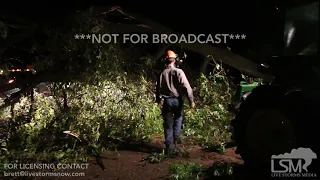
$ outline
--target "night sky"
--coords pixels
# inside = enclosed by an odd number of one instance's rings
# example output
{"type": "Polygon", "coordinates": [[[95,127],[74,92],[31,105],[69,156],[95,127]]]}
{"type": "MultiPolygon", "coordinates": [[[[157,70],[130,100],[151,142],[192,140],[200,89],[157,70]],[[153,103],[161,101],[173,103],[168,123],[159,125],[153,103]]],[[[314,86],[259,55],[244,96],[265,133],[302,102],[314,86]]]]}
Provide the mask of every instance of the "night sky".
{"type": "MultiPolygon", "coordinates": [[[[142,15],[169,27],[181,33],[238,33],[247,35],[246,41],[231,44],[232,49],[241,53],[249,50],[256,51],[267,45],[275,46],[281,48],[283,40],[282,39],[283,32],[282,7],[286,2],[278,0],[252,0],[232,1],[228,0],[220,1],[145,1],[128,1],[125,3],[122,1],[96,1],[72,0],[70,1],[39,1],[18,3],[9,1],[9,4],[1,5],[1,12],[13,14],[17,13],[25,17],[31,17],[40,21],[58,21],[64,18],[66,14],[71,13],[77,10],[86,9],[91,6],[109,6],[118,5],[125,9],[142,15]]],[[[297,0],[290,0],[291,3],[297,0]]],[[[309,0],[302,0],[304,2],[309,0]]]]}

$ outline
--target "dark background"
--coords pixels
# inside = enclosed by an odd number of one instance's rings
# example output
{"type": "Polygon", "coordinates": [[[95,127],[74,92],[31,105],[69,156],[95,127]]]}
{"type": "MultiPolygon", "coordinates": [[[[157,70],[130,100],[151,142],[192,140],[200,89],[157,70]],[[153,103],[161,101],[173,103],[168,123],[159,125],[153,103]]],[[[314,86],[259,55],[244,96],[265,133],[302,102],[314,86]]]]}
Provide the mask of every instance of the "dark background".
{"type": "Polygon", "coordinates": [[[94,0],[90,1],[78,0],[80,1],[73,0],[69,1],[6,1],[6,3],[1,3],[0,8],[0,12],[4,14],[16,14],[33,21],[44,22],[53,22],[63,21],[67,14],[73,13],[78,10],[86,9],[92,6],[111,6],[118,5],[129,11],[137,13],[160,23],[172,29],[181,33],[232,33],[247,34],[246,41],[233,41],[228,44],[234,52],[247,57],[249,52],[253,52],[257,54],[263,54],[263,56],[277,55],[283,53],[283,37],[284,7],[308,2],[310,0],[252,0],[232,1],[228,0],[220,1],[125,1],[100,1],[94,0]]]}

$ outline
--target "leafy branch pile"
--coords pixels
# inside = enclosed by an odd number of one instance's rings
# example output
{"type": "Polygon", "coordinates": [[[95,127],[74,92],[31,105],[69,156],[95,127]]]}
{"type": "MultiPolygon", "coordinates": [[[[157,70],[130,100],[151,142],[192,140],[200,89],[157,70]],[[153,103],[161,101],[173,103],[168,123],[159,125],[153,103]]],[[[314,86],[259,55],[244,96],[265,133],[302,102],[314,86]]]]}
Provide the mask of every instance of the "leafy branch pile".
{"type": "Polygon", "coordinates": [[[198,103],[197,103],[199,107],[195,111],[191,110],[186,110],[186,126],[184,135],[193,137],[198,143],[202,145],[211,147],[216,146],[222,146],[230,141],[229,125],[233,115],[228,112],[227,108],[229,103],[231,103],[234,92],[230,89],[228,80],[225,72],[221,64],[216,62],[212,56],[212,59],[215,63],[215,67],[213,71],[208,76],[202,75],[199,79],[197,87],[199,89],[195,92],[198,96],[198,103]]]}
{"type": "MultiPolygon", "coordinates": [[[[154,85],[155,79],[154,72],[155,62],[141,58],[142,54],[138,54],[136,49],[143,51],[143,47],[124,47],[120,44],[104,44],[92,43],[88,40],[76,40],[72,37],[79,32],[86,34],[94,32],[107,33],[96,12],[92,10],[77,14],[74,19],[76,23],[67,28],[44,29],[45,34],[48,38],[44,43],[35,45],[31,49],[38,61],[35,68],[45,72],[49,70],[55,73],[54,79],[50,79],[51,96],[45,96],[34,91],[34,97],[28,96],[21,98],[19,103],[0,111],[1,125],[1,162],[28,161],[40,160],[45,161],[81,160],[86,161],[88,156],[97,156],[107,148],[131,142],[139,142],[150,140],[152,136],[162,134],[162,120],[160,114],[160,110],[154,102],[154,85]]],[[[230,134],[228,129],[231,116],[227,111],[227,105],[231,100],[231,93],[223,68],[218,63],[214,71],[208,76],[202,75],[198,81],[193,83],[196,87],[195,93],[197,97],[197,110],[186,109],[184,134],[189,138],[202,145],[220,145],[229,141],[230,134]]]]}

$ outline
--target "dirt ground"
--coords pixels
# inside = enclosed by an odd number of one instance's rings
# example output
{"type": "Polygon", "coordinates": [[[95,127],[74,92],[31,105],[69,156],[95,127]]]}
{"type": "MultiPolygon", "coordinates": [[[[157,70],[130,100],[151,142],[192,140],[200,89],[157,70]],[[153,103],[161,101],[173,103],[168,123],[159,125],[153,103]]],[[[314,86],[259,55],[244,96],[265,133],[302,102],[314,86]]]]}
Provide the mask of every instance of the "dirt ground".
{"type": "MultiPolygon", "coordinates": [[[[163,147],[163,142],[159,140],[155,140],[143,146],[139,145],[130,147],[126,147],[126,149],[121,149],[116,152],[106,152],[102,157],[102,161],[105,167],[105,171],[95,160],[91,161],[88,169],[80,171],[85,173],[85,177],[72,178],[73,179],[86,180],[148,180],[167,179],[170,175],[168,167],[168,164],[174,162],[193,162],[201,164],[204,166],[209,166],[219,162],[226,162],[234,165],[234,173],[231,177],[217,178],[213,179],[226,179],[230,180],[241,179],[245,179],[249,178],[247,173],[243,170],[243,162],[240,157],[240,156],[235,153],[235,147],[226,149],[225,154],[218,154],[214,152],[207,152],[203,150],[199,146],[189,147],[185,149],[189,154],[188,158],[181,157],[172,159],[167,159],[159,164],[152,164],[143,160],[146,156],[152,152],[160,152],[163,147]]],[[[71,178],[60,178],[63,179],[71,179],[71,178]]]]}
{"type": "Polygon", "coordinates": [[[119,154],[117,158],[112,159],[104,158],[103,162],[106,168],[104,172],[96,163],[93,163],[86,173],[85,179],[90,180],[88,179],[127,180],[135,180],[139,179],[144,180],[155,179],[166,179],[169,175],[168,164],[174,162],[193,162],[202,164],[208,166],[214,163],[215,161],[224,160],[231,162],[236,162],[240,164],[241,160],[234,156],[233,150],[228,148],[227,155],[217,155],[214,153],[204,153],[197,149],[190,151],[190,158],[180,158],[170,159],[158,164],[151,164],[143,159],[148,153],[129,151],[119,151],[118,154],[119,154]]]}
{"type": "MultiPolygon", "coordinates": [[[[263,180],[268,178],[257,177],[254,173],[247,171],[240,156],[235,153],[236,147],[227,148],[223,154],[219,154],[214,152],[209,152],[204,150],[198,146],[180,146],[181,149],[188,152],[189,157],[181,157],[166,159],[160,163],[153,164],[144,159],[152,153],[156,152],[161,153],[164,147],[163,140],[155,139],[150,143],[142,145],[140,144],[128,146],[124,148],[119,148],[118,151],[108,151],[103,154],[100,159],[101,159],[103,166],[98,163],[96,159],[91,159],[87,169],[75,170],[68,170],[64,172],[85,173],[85,176],[81,177],[37,177],[36,180],[85,180],[157,180],[159,179],[168,180],[170,176],[169,168],[168,167],[170,163],[197,163],[206,167],[223,162],[233,166],[233,174],[226,177],[213,177],[208,179],[220,180],[218,179],[229,180],[235,180],[256,179],[263,180]]],[[[21,177],[18,179],[26,179],[21,177]]]]}

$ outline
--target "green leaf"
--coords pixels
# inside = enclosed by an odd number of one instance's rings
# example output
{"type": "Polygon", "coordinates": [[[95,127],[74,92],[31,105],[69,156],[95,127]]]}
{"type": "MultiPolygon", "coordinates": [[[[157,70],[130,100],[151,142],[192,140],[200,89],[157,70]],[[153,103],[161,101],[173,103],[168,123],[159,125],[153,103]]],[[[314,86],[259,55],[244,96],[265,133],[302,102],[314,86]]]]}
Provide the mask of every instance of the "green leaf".
{"type": "Polygon", "coordinates": [[[63,152],[59,152],[55,154],[55,158],[58,159],[62,159],[65,155],[65,153],[63,152]]]}

